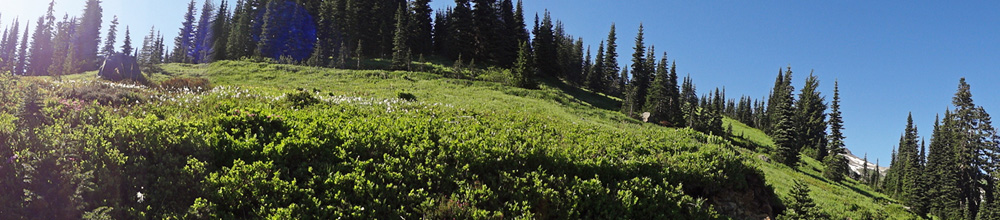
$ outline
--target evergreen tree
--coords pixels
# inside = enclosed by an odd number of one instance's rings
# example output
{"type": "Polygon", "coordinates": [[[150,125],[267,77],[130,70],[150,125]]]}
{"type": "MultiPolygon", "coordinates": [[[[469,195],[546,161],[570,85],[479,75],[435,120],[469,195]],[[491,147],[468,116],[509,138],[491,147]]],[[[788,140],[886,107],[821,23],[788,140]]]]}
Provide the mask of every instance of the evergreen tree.
{"type": "Polygon", "coordinates": [[[819,161],[824,161],[824,158],[827,154],[827,136],[826,132],[827,128],[825,111],[827,107],[824,100],[819,91],[817,91],[819,84],[818,78],[811,73],[807,78],[804,85],[799,95],[799,99],[796,102],[796,116],[798,136],[797,139],[798,143],[797,145],[811,149],[810,153],[812,157],[819,161]]]}
{"type": "Polygon", "coordinates": [[[126,26],[126,30],[122,48],[122,53],[126,55],[131,55],[133,51],[133,47],[131,45],[130,31],[128,26],[126,26]]]}
{"type": "MultiPolygon", "coordinates": [[[[863,165],[862,169],[859,173],[858,176],[860,176],[856,179],[863,183],[870,184],[869,176],[869,172],[870,173],[868,164],[869,162],[867,159],[867,153],[865,153],[863,159],[863,165]]],[[[833,145],[830,146],[833,147],[833,145]]]]}
{"type": "Polygon", "coordinates": [[[644,42],[644,29],[642,24],[640,24],[635,41],[634,51],[632,58],[631,70],[632,74],[630,86],[632,90],[627,98],[629,101],[622,109],[623,113],[631,117],[635,117],[645,104],[646,95],[649,89],[650,73],[649,68],[647,68],[646,53],[644,42]]]}
{"type": "Polygon", "coordinates": [[[556,78],[562,75],[560,70],[559,63],[556,38],[553,29],[554,27],[551,18],[550,13],[546,10],[540,24],[534,31],[535,36],[533,50],[534,48],[534,62],[538,70],[541,77],[552,78],[556,78]]]}
{"type": "Polygon", "coordinates": [[[195,1],[192,0],[188,5],[178,36],[175,39],[175,43],[171,57],[171,62],[182,63],[189,63],[193,61],[190,51],[194,48],[195,38],[194,16],[195,12],[195,1]]]}
{"type": "Polygon", "coordinates": [[[792,72],[790,66],[785,73],[779,88],[775,89],[779,94],[775,95],[772,99],[769,104],[774,105],[775,125],[774,130],[771,135],[774,140],[776,148],[772,155],[775,160],[791,167],[795,167],[799,161],[799,154],[801,146],[796,140],[797,134],[794,112],[793,101],[791,97],[793,89],[790,84],[792,72]]]}
{"type": "Polygon", "coordinates": [[[606,70],[604,64],[605,64],[604,57],[604,41],[601,41],[599,45],[597,53],[587,81],[587,88],[594,92],[599,92],[607,94],[609,90],[606,85],[605,81],[609,79],[604,71],[606,70]]]}
{"type": "Polygon", "coordinates": [[[10,32],[0,43],[0,72],[7,72],[14,73],[17,62],[17,53],[18,40],[20,36],[19,32],[20,30],[19,26],[20,22],[16,19],[10,32]]]}
{"type": "Polygon", "coordinates": [[[476,46],[474,41],[475,39],[475,27],[473,21],[473,16],[469,0],[455,0],[456,6],[451,14],[448,18],[448,26],[449,30],[447,43],[451,45],[447,47],[449,57],[456,58],[460,55],[463,55],[467,57],[472,56],[475,51],[476,46]]]}
{"type": "Polygon", "coordinates": [[[1000,155],[996,155],[1000,150],[1000,141],[994,128],[991,123],[991,118],[982,107],[976,106],[973,102],[969,84],[962,78],[959,83],[959,88],[953,99],[953,104],[956,108],[952,117],[953,125],[949,126],[953,133],[951,143],[956,152],[954,156],[958,166],[951,169],[957,169],[960,209],[965,211],[966,217],[974,218],[983,202],[989,203],[993,201],[994,186],[996,181],[991,175],[998,170],[996,161],[1000,161],[1000,155]]]}
{"type": "Polygon", "coordinates": [[[223,0],[218,10],[212,23],[211,31],[212,35],[212,44],[209,48],[209,55],[206,59],[207,62],[210,62],[229,59],[227,47],[229,38],[230,23],[231,21],[228,9],[228,1],[223,0]]]}
{"type": "Polygon", "coordinates": [[[400,5],[397,13],[396,32],[394,40],[394,49],[392,61],[392,69],[403,70],[408,69],[410,61],[410,50],[407,46],[408,41],[407,36],[407,31],[406,27],[408,23],[407,17],[409,18],[408,10],[405,5],[400,5]]]}
{"type": "Polygon", "coordinates": [[[528,46],[527,42],[522,42],[519,47],[518,58],[515,63],[513,72],[514,76],[513,79],[516,86],[523,88],[531,88],[535,87],[533,80],[534,72],[534,68],[532,63],[531,52],[528,46]]]}
{"type": "Polygon", "coordinates": [[[414,34],[410,38],[410,47],[413,52],[423,55],[431,55],[433,50],[432,29],[432,10],[429,4],[432,0],[416,0],[412,2],[412,18],[411,20],[414,34]]]}
{"type": "Polygon", "coordinates": [[[797,180],[796,179],[790,193],[792,199],[781,219],[801,219],[805,220],[822,219],[827,219],[830,217],[823,213],[822,213],[813,201],[810,196],[809,186],[802,182],[797,180]]]}
{"type": "Polygon", "coordinates": [[[499,37],[502,35],[499,28],[501,24],[498,24],[499,19],[498,10],[495,6],[497,5],[497,0],[471,0],[474,4],[472,12],[474,37],[474,41],[475,50],[473,54],[465,54],[466,56],[473,55],[474,59],[485,61],[488,63],[497,60],[498,56],[497,52],[501,50],[499,43],[499,37]]]}
{"type": "Polygon", "coordinates": [[[929,213],[935,216],[951,219],[958,218],[961,213],[957,211],[960,210],[958,190],[958,180],[953,168],[957,166],[953,157],[955,153],[950,146],[951,133],[949,127],[952,125],[950,112],[946,112],[943,122],[939,117],[935,119],[935,123],[928,154],[924,174],[928,184],[935,187],[930,187],[927,192],[927,200],[932,201],[929,205],[929,213]]]}
{"type": "Polygon", "coordinates": [[[117,15],[116,17],[115,15],[109,27],[104,46],[103,46],[101,51],[101,55],[105,57],[109,57],[115,52],[115,48],[117,29],[118,24],[119,24],[117,15]]]}
{"type": "Polygon", "coordinates": [[[29,25],[26,23],[24,32],[23,32],[19,50],[18,51],[18,57],[17,62],[15,69],[14,74],[23,75],[27,75],[28,62],[28,58],[27,49],[29,45],[28,39],[29,33],[29,25]]]}
{"type": "MultiPolygon", "coordinates": [[[[676,126],[682,126],[684,123],[682,107],[683,107],[683,102],[681,99],[681,93],[678,87],[678,83],[677,81],[678,77],[676,69],[676,61],[671,65],[666,85],[668,99],[668,103],[666,107],[666,120],[672,124],[676,126]]],[[[663,55],[666,57],[666,54],[663,55]]]]}
{"type": "Polygon", "coordinates": [[[56,1],[52,1],[45,16],[39,18],[36,27],[36,29],[32,36],[32,44],[30,50],[30,62],[29,75],[37,76],[44,75],[48,75],[48,69],[53,61],[53,44],[52,46],[53,29],[55,24],[55,20],[53,8],[56,1]]]}
{"type": "Polygon", "coordinates": [[[213,29],[210,25],[213,23],[215,7],[212,1],[205,1],[201,11],[201,15],[199,18],[197,25],[194,29],[194,36],[191,49],[188,53],[191,58],[191,63],[205,63],[211,51],[210,50],[214,42],[213,36],[213,29]]]}
{"type": "Polygon", "coordinates": [[[79,28],[75,31],[77,36],[72,46],[76,49],[70,53],[75,53],[75,59],[80,61],[80,70],[87,71],[97,70],[100,61],[98,59],[98,51],[100,43],[100,32],[102,21],[102,10],[100,0],[87,0],[84,10],[84,14],[79,21],[79,28]]]}
{"type": "Polygon", "coordinates": [[[671,97],[669,93],[669,87],[670,75],[668,70],[666,52],[656,67],[655,78],[649,90],[644,111],[651,113],[651,122],[667,122],[666,125],[675,126],[672,121],[668,121],[669,115],[668,106],[671,105],[671,97]]]}
{"type": "Polygon", "coordinates": [[[238,0],[236,8],[232,19],[233,23],[230,28],[226,49],[228,58],[243,58],[252,56],[255,49],[256,44],[253,43],[252,33],[253,27],[252,21],[256,17],[253,11],[251,2],[254,0],[238,0]]]}
{"type": "Polygon", "coordinates": [[[52,62],[47,71],[54,76],[66,75],[73,73],[64,72],[64,70],[73,68],[68,68],[64,65],[74,63],[71,61],[67,63],[67,58],[73,59],[68,57],[70,48],[73,44],[74,33],[77,25],[76,18],[70,19],[67,13],[56,26],[57,31],[53,40],[52,41],[53,49],[52,62]]]}
{"type": "MultiPolygon", "coordinates": [[[[835,81],[834,93],[829,121],[829,125],[830,133],[828,137],[829,145],[829,153],[828,158],[824,161],[826,168],[823,173],[825,178],[835,181],[840,181],[849,171],[848,162],[844,156],[846,152],[844,141],[845,137],[842,131],[844,127],[840,109],[839,83],[835,81]]],[[[867,161],[867,155],[865,155],[865,161],[863,167],[861,176],[865,176],[868,170],[867,161]]],[[[806,93],[804,88],[803,93],[806,93]]]]}
{"type": "Polygon", "coordinates": [[[604,85],[608,88],[605,91],[606,94],[610,94],[619,97],[624,98],[623,93],[624,86],[621,79],[618,75],[620,71],[618,62],[616,29],[614,22],[611,26],[607,39],[602,67],[604,69],[603,73],[606,74],[605,79],[608,84],[604,85]]]}

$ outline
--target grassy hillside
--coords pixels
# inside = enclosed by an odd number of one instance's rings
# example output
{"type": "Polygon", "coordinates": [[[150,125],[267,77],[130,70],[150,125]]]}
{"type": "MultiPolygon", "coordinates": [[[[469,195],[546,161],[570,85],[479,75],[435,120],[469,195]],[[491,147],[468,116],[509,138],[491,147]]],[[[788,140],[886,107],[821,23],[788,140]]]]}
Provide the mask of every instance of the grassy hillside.
{"type": "MultiPolygon", "coordinates": [[[[232,61],[203,65],[167,64],[151,81],[177,85],[178,79],[207,78],[215,88],[204,92],[168,86],[159,88],[91,82],[94,73],[66,76],[61,82],[40,78],[3,79],[5,107],[0,112],[0,141],[10,146],[0,156],[17,155],[10,166],[0,166],[6,186],[0,215],[54,218],[58,215],[127,218],[271,218],[278,219],[383,218],[578,219],[624,219],[647,218],[678,219],[736,218],[759,219],[776,214],[795,179],[808,182],[819,205],[837,219],[908,219],[914,217],[884,196],[856,182],[832,183],[820,177],[820,163],[809,159],[798,171],[776,163],[762,162],[758,156],[774,145],[765,134],[733,121],[734,141],[702,134],[689,129],[665,128],[632,120],[614,111],[618,100],[553,83],[532,91],[484,81],[440,77],[442,66],[428,66],[434,73],[373,70],[342,70],[232,61]],[[24,179],[60,181],[63,190],[53,190],[24,179]],[[58,212],[42,212],[42,204],[58,204],[74,208],[58,212]]],[[[462,76],[466,78],[487,79],[502,77],[498,70],[462,76]]]]}

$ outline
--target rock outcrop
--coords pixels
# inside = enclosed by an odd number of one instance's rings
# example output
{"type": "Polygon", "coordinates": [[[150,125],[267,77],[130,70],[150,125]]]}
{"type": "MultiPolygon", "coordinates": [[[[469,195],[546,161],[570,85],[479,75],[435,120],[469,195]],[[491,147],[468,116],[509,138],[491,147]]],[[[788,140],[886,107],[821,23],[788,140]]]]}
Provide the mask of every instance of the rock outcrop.
{"type": "Polygon", "coordinates": [[[146,79],[142,73],[136,58],[127,54],[115,53],[107,58],[104,62],[98,73],[99,78],[112,81],[124,81],[129,80],[137,82],[146,82],[146,79]]]}

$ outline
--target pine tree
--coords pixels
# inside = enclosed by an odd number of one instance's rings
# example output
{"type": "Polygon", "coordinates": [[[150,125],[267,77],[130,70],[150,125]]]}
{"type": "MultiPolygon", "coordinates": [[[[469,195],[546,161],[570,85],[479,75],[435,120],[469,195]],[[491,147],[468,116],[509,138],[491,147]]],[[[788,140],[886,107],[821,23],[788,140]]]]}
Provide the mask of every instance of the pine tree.
{"type": "Polygon", "coordinates": [[[28,39],[29,33],[29,25],[26,23],[25,27],[20,44],[20,47],[18,51],[18,57],[17,62],[15,69],[14,74],[23,75],[27,75],[28,62],[28,58],[27,49],[29,45],[28,39]]]}
{"type": "Polygon", "coordinates": [[[461,55],[468,57],[474,55],[476,46],[474,41],[475,39],[475,27],[473,21],[473,14],[469,0],[455,0],[456,6],[451,14],[448,18],[448,26],[449,30],[447,36],[450,38],[446,41],[452,46],[447,47],[450,52],[447,55],[454,59],[461,55]]]}
{"type": "Polygon", "coordinates": [[[433,48],[433,41],[432,36],[433,28],[432,23],[433,21],[431,17],[433,12],[429,4],[431,0],[416,0],[412,2],[412,19],[411,19],[414,35],[409,39],[411,43],[410,47],[414,53],[422,55],[431,55],[433,48]]]}
{"type": "Polygon", "coordinates": [[[609,79],[604,71],[606,70],[604,64],[605,64],[604,57],[605,52],[604,49],[604,41],[601,41],[599,45],[597,53],[587,81],[587,88],[596,93],[597,92],[608,94],[608,88],[606,82],[609,79]]]}
{"type": "Polygon", "coordinates": [[[523,88],[534,88],[535,86],[533,81],[534,73],[534,68],[532,63],[531,52],[528,46],[527,42],[522,42],[519,47],[518,58],[515,63],[513,72],[514,76],[513,78],[515,86],[523,88]]]}
{"type": "Polygon", "coordinates": [[[546,10],[540,24],[534,31],[535,36],[533,49],[534,49],[534,62],[538,70],[541,77],[550,78],[554,79],[562,75],[559,65],[556,37],[553,28],[554,28],[550,13],[546,10]]]}
{"type": "Polygon", "coordinates": [[[819,91],[817,91],[819,84],[818,78],[811,72],[804,85],[800,93],[795,105],[798,136],[797,139],[797,145],[811,149],[814,155],[809,155],[820,161],[824,161],[824,158],[827,154],[827,136],[826,132],[827,128],[825,111],[827,107],[824,100],[819,91]]]}
{"type": "Polygon", "coordinates": [[[645,104],[646,95],[649,89],[650,73],[649,68],[647,68],[646,53],[644,42],[644,28],[642,24],[640,24],[637,35],[635,39],[634,54],[633,52],[631,70],[632,74],[630,86],[631,91],[629,93],[630,97],[626,97],[628,101],[622,109],[623,113],[631,117],[635,117],[645,104]]]}
{"type": "Polygon", "coordinates": [[[228,57],[236,59],[252,56],[255,49],[256,44],[253,43],[253,39],[251,34],[253,29],[253,25],[252,21],[256,17],[251,4],[252,0],[238,0],[236,8],[232,19],[233,23],[230,28],[226,50],[228,57]]]}
{"type": "Polygon", "coordinates": [[[211,43],[209,55],[206,59],[209,62],[224,60],[229,59],[227,47],[229,39],[229,34],[231,19],[228,10],[228,1],[223,0],[218,10],[212,23],[212,36],[213,40],[211,43]]]}
{"type": "Polygon", "coordinates": [[[790,194],[792,200],[785,211],[784,215],[780,219],[802,219],[806,220],[819,219],[828,219],[830,217],[820,211],[809,195],[810,193],[809,186],[802,182],[797,180],[795,180],[792,188],[790,194]]]}
{"type": "MultiPolygon", "coordinates": [[[[847,153],[846,152],[844,141],[845,137],[842,131],[844,127],[840,109],[839,83],[835,81],[833,100],[831,106],[831,111],[829,121],[829,125],[830,133],[828,137],[829,145],[829,153],[828,158],[824,161],[826,168],[823,173],[826,178],[834,181],[838,181],[842,180],[843,176],[847,175],[849,171],[848,162],[843,155],[847,153]]],[[[865,163],[862,170],[862,176],[867,173],[867,155],[865,155],[865,163]]]]}
{"type": "Polygon", "coordinates": [[[498,10],[495,6],[497,5],[497,0],[471,0],[474,4],[472,12],[474,37],[474,41],[475,50],[473,54],[466,54],[466,56],[472,55],[475,59],[485,61],[489,63],[497,60],[498,56],[497,52],[501,50],[500,45],[497,45],[501,35],[499,27],[502,27],[498,23],[499,19],[498,10]]]}
{"type": "MultiPolygon", "coordinates": [[[[869,172],[870,173],[868,164],[869,162],[867,159],[867,153],[865,153],[863,159],[863,165],[862,170],[858,173],[859,178],[857,178],[860,182],[868,184],[870,184],[869,176],[869,172]]],[[[833,146],[832,144],[831,147],[833,146]]]]}
{"type": "Polygon", "coordinates": [[[0,71],[5,73],[9,72],[13,74],[16,69],[17,59],[17,53],[18,40],[20,36],[19,32],[20,30],[19,26],[20,22],[17,20],[15,20],[14,24],[9,34],[5,37],[0,45],[0,71]]]}
{"type": "Polygon", "coordinates": [[[392,63],[392,68],[398,70],[408,70],[410,59],[410,50],[407,46],[408,41],[407,36],[407,31],[406,26],[408,25],[409,11],[404,4],[399,7],[396,15],[397,19],[396,26],[397,26],[395,36],[393,43],[394,45],[392,63]]]}
{"type": "Polygon", "coordinates": [[[52,62],[46,71],[52,75],[57,77],[61,75],[72,74],[63,71],[66,69],[65,64],[73,64],[73,62],[66,62],[72,42],[76,25],[76,20],[74,17],[71,21],[67,13],[56,26],[57,31],[53,40],[52,41],[53,49],[52,62]]]}
{"type": "Polygon", "coordinates": [[[261,30],[254,55],[256,58],[275,58],[278,53],[274,50],[277,47],[279,31],[280,30],[279,26],[284,25],[277,19],[280,13],[282,13],[279,8],[283,3],[284,0],[271,0],[266,4],[266,8],[261,23],[261,30]]]}
{"type": "MultiPolygon", "coordinates": [[[[678,76],[676,70],[677,65],[675,60],[670,68],[668,79],[666,85],[667,89],[668,103],[666,107],[666,120],[672,124],[676,126],[681,126],[684,124],[683,111],[681,110],[683,106],[683,102],[681,99],[681,93],[678,87],[678,81],[677,83],[678,76]]],[[[666,54],[663,55],[666,57],[666,54]]]]}
{"type": "Polygon", "coordinates": [[[80,61],[80,71],[88,71],[97,70],[99,64],[98,55],[98,51],[100,43],[100,32],[102,21],[102,10],[100,0],[87,0],[84,10],[84,14],[79,21],[79,27],[75,34],[77,35],[74,45],[75,49],[72,53],[75,53],[75,59],[80,61]]]}
{"type": "Polygon", "coordinates": [[[193,0],[188,5],[187,11],[184,16],[184,20],[180,29],[178,35],[175,39],[175,44],[170,58],[171,62],[182,63],[190,63],[193,59],[190,52],[194,48],[195,32],[194,22],[195,6],[195,1],[193,0]]]}
{"type": "MultiPolygon", "coordinates": [[[[651,122],[655,122],[666,121],[668,115],[667,106],[670,105],[670,98],[668,90],[670,77],[669,71],[667,65],[667,61],[666,52],[662,58],[657,66],[656,64],[656,74],[651,86],[649,89],[645,107],[643,109],[647,112],[651,112],[651,122]]],[[[667,124],[672,126],[674,124],[667,124]]]]}
{"type": "Polygon", "coordinates": [[[790,84],[792,72],[790,66],[785,73],[779,88],[775,89],[778,93],[769,104],[774,105],[775,125],[774,130],[771,135],[774,140],[776,148],[772,155],[775,160],[794,168],[800,160],[799,155],[801,146],[796,143],[797,133],[794,115],[795,110],[793,106],[792,93],[793,89],[790,84]]]}
{"type": "Polygon", "coordinates": [[[36,27],[36,29],[32,36],[32,44],[30,50],[30,62],[29,75],[37,76],[49,74],[48,69],[53,61],[53,44],[52,46],[53,29],[55,24],[55,20],[53,8],[56,1],[52,1],[45,16],[39,18],[36,27]]]}
{"type": "Polygon", "coordinates": [[[928,201],[932,201],[929,205],[929,213],[935,216],[951,219],[957,218],[961,213],[956,211],[960,210],[958,190],[958,180],[953,168],[958,166],[953,158],[955,153],[950,146],[951,133],[949,127],[952,125],[950,112],[946,112],[943,122],[938,116],[935,121],[931,142],[927,156],[927,163],[924,174],[925,175],[929,185],[934,186],[929,188],[927,192],[928,201]]]}
{"type": "Polygon", "coordinates": [[[603,73],[606,74],[605,81],[609,84],[605,84],[606,88],[605,93],[619,97],[624,98],[623,93],[624,86],[621,79],[618,74],[621,72],[618,62],[616,29],[614,22],[611,26],[607,39],[602,67],[603,65],[603,73]]]}
{"type": "Polygon", "coordinates": [[[111,56],[115,52],[115,48],[117,29],[118,24],[119,24],[117,15],[116,17],[115,15],[109,27],[104,46],[103,46],[101,51],[101,55],[106,58],[111,56]]]}
{"type": "Polygon", "coordinates": [[[133,51],[133,48],[131,44],[130,31],[128,26],[126,26],[126,30],[122,48],[122,53],[126,55],[131,55],[133,51]]]}
{"type": "Polygon", "coordinates": [[[194,29],[194,36],[191,49],[188,53],[193,59],[189,60],[193,63],[205,63],[211,51],[210,50],[214,42],[213,35],[213,29],[211,25],[214,19],[214,13],[215,9],[212,1],[205,1],[201,11],[201,15],[199,18],[197,25],[194,29]]]}

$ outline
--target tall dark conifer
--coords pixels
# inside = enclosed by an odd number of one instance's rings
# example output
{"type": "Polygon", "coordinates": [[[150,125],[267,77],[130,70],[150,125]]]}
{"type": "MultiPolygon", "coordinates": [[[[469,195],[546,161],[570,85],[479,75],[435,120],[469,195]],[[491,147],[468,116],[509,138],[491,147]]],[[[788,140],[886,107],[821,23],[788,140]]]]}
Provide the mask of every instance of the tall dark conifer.
{"type": "Polygon", "coordinates": [[[811,73],[806,79],[795,105],[798,136],[797,141],[800,146],[811,149],[812,155],[808,155],[813,157],[819,161],[823,161],[828,152],[827,147],[827,133],[826,114],[825,112],[827,107],[823,97],[818,90],[819,84],[818,78],[811,73]]]}
{"type": "Polygon", "coordinates": [[[233,23],[230,28],[226,50],[228,57],[232,59],[237,59],[252,56],[256,45],[254,42],[251,34],[253,29],[253,25],[252,21],[256,18],[251,2],[254,0],[238,0],[232,19],[233,23]]]}
{"type": "Polygon", "coordinates": [[[790,66],[784,74],[782,81],[781,87],[774,90],[778,93],[775,98],[769,104],[774,105],[775,125],[774,130],[771,135],[774,140],[776,147],[772,155],[775,160],[791,167],[796,167],[800,159],[799,154],[801,146],[796,143],[797,133],[795,121],[795,109],[793,106],[792,91],[794,90],[790,84],[792,72],[790,66]]]}
{"type": "Polygon", "coordinates": [[[638,115],[645,104],[646,95],[648,92],[651,74],[646,57],[646,48],[644,42],[644,28],[642,24],[640,24],[635,41],[634,52],[632,57],[630,89],[629,94],[631,96],[626,99],[630,101],[622,109],[627,116],[634,117],[638,115]]]}
{"type": "Polygon", "coordinates": [[[108,57],[115,52],[115,46],[117,34],[118,19],[115,15],[109,27],[108,32],[101,51],[101,55],[104,57],[108,57]]]}
{"type": "Polygon", "coordinates": [[[178,35],[175,39],[175,44],[170,58],[171,62],[184,63],[189,63],[193,61],[190,51],[194,48],[195,38],[195,1],[193,0],[188,4],[187,11],[184,16],[184,20],[179,31],[178,35]]]}
{"type": "Polygon", "coordinates": [[[131,44],[130,31],[128,26],[126,26],[126,29],[123,44],[121,53],[122,53],[126,55],[132,55],[133,49],[133,48],[131,44]]]}
{"type": "MultiPolygon", "coordinates": [[[[561,76],[558,57],[556,37],[554,31],[554,25],[549,12],[545,11],[540,24],[535,29],[535,37],[533,41],[534,57],[534,61],[541,77],[554,78],[561,76]]],[[[539,24],[537,20],[535,24],[539,24]]]]}
{"type": "Polygon", "coordinates": [[[210,62],[228,59],[228,47],[229,33],[231,24],[230,14],[228,10],[228,1],[223,0],[218,10],[212,23],[212,40],[209,55],[206,59],[206,62],[210,62]]]}
{"type": "Polygon", "coordinates": [[[19,75],[26,75],[28,60],[27,48],[29,47],[28,36],[29,38],[29,25],[26,23],[24,32],[23,32],[21,41],[19,45],[17,64],[13,73],[19,75]]]}
{"type": "Polygon", "coordinates": [[[54,7],[55,1],[52,1],[49,5],[46,15],[39,18],[34,32],[32,36],[32,45],[30,49],[30,67],[27,75],[32,75],[36,76],[43,75],[48,75],[48,69],[53,61],[53,44],[52,46],[53,29],[55,24],[54,7]]]}
{"type": "Polygon", "coordinates": [[[214,35],[212,25],[215,14],[215,7],[212,1],[205,1],[202,7],[200,16],[197,25],[194,29],[194,34],[191,50],[187,52],[191,58],[192,56],[191,63],[202,63],[206,62],[211,51],[211,47],[214,42],[214,35]]]}
{"type": "Polygon", "coordinates": [[[409,11],[405,4],[401,4],[396,15],[397,20],[395,37],[393,43],[394,45],[392,61],[392,68],[399,70],[407,70],[410,62],[410,50],[408,47],[408,36],[406,27],[408,26],[409,11]]]}
{"type": "Polygon", "coordinates": [[[617,58],[618,59],[616,29],[614,22],[610,28],[610,30],[607,38],[603,62],[602,66],[604,70],[603,73],[605,74],[604,79],[609,84],[605,84],[606,88],[605,93],[624,98],[623,93],[624,85],[620,82],[624,81],[619,77],[620,69],[617,58]]]}
{"type": "Polygon", "coordinates": [[[84,8],[83,15],[79,20],[79,26],[76,32],[76,42],[73,44],[75,59],[79,60],[81,69],[83,71],[97,70],[99,64],[98,55],[98,51],[101,39],[100,32],[102,21],[102,9],[100,0],[87,0],[86,4],[84,8]]]}
{"type": "MultiPolygon", "coordinates": [[[[839,83],[835,80],[834,89],[834,94],[829,117],[829,128],[830,132],[827,138],[828,141],[829,153],[824,163],[827,166],[823,173],[824,177],[836,181],[840,181],[843,177],[847,175],[849,171],[848,162],[844,156],[846,152],[844,141],[845,137],[842,131],[844,129],[843,120],[840,109],[839,83]]],[[[861,172],[864,177],[868,170],[867,163],[867,156],[865,156],[864,167],[861,172]]]]}
{"type": "Polygon", "coordinates": [[[414,53],[427,56],[431,55],[433,51],[433,38],[432,40],[433,24],[432,16],[433,11],[429,4],[432,0],[416,0],[412,2],[412,17],[410,20],[413,34],[409,40],[411,49],[414,53]]]}

